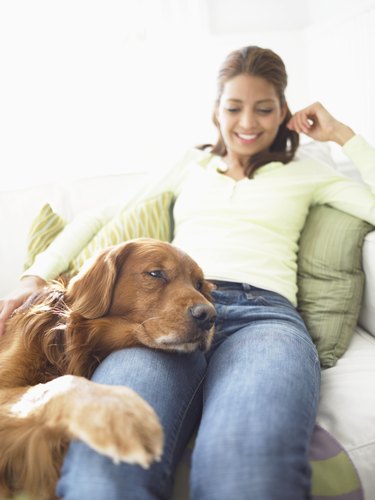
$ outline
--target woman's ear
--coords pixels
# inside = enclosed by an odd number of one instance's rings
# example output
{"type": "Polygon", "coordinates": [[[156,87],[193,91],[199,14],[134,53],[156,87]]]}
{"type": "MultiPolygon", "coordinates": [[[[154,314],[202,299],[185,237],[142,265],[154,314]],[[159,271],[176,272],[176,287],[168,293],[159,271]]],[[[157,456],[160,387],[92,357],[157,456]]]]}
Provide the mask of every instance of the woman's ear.
{"type": "Polygon", "coordinates": [[[109,247],[103,251],[95,258],[89,261],[82,269],[69,283],[67,288],[66,299],[67,304],[72,310],[72,312],[77,313],[87,319],[92,319],[100,317],[106,314],[111,304],[113,287],[114,287],[118,272],[124,261],[130,253],[132,246],[131,242],[119,245],[109,247]]]}
{"type": "Polygon", "coordinates": [[[216,101],[212,112],[212,120],[215,126],[219,129],[220,129],[219,114],[219,103],[220,102],[216,101]]]}
{"type": "Polygon", "coordinates": [[[279,125],[281,125],[285,119],[287,115],[288,111],[289,113],[289,108],[287,102],[285,102],[283,106],[281,108],[281,116],[279,121],[279,125]]]}

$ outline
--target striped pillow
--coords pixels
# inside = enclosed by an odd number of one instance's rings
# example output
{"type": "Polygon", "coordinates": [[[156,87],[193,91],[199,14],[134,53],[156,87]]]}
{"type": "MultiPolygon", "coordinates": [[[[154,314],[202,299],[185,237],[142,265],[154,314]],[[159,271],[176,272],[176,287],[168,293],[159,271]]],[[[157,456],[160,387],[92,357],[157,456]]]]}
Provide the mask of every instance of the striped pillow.
{"type": "Polygon", "coordinates": [[[172,224],[171,209],[173,198],[173,193],[165,192],[164,193],[141,202],[129,209],[125,210],[102,227],[87,245],[70,264],[66,273],[70,277],[77,273],[84,263],[87,260],[99,251],[111,245],[117,244],[134,238],[143,237],[148,237],[166,241],[170,241],[172,237],[172,224]]]}
{"type": "MultiPolygon", "coordinates": [[[[168,191],[138,203],[133,207],[124,211],[104,225],[86,246],[70,264],[65,274],[70,277],[76,274],[85,261],[99,251],[111,245],[139,237],[150,237],[166,241],[171,241],[173,227],[171,213],[173,194],[168,191]]],[[[27,254],[23,269],[28,269],[34,261],[37,254],[45,250],[66,225],[63,219],[53,211],[47,203],[36,216],[29,230],[27,254]]]]}
{"type": "Polygon", "coordinates": [[[63,229],[66,223],[60,216],[55,213],[49,204],[45,204],[35,218],[29,230],[27,244],[27,256],[24,265],[24,270],[28,269],[33,263],[37,255],[45,250],[49,245],[63,229]]]}
{"type": "Polygon", "coordinates": [[[362,269],[362,249],[364,238],[373,227],[368,223],[331,207],[323,205],[312,208],[307,219],[300,237],[298,263],[298,308],[317,347],[321,364],[325,368],[334,366],[347,349],[354,333],[360,310],[364,284],[364,273],[362,269]]]}

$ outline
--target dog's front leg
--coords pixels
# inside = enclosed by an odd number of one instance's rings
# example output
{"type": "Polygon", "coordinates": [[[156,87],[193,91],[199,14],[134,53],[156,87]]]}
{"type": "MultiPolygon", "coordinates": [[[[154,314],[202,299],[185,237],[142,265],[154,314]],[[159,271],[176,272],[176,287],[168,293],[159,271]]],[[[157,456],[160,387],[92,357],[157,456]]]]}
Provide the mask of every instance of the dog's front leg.
{"type": "Polygon", "coordinates": [[[54,498],[54,490],[63,455],[69,439],[79,439],[97,451],[109,457],[115,462],[123,461],[149,467],[152,462],[159,459],[162,452],[163,434],[158,418],[150,406],[131,389],[124,387],[102,385],[81,377],[66,375],[46,383],[24,388],[7,389],[0,391],[0,492],[7,494],[23,489],[39,500],[54,498]]]}
{"type": "Polygon", "coordinates": [[[162,451],[163,433],[157,416],[152,408],[137,394],[128,387],[111,386],[95,383],[85,378],[69,375],[65,375],[47,383],[32,387],[11,407],[11,412],[17,418],[34,417],[40,425],[69,439],[80,439],[99,452],[111,458],[115,462],[125,461],[147,467],[155,460],[159,459],[162,451]]]}

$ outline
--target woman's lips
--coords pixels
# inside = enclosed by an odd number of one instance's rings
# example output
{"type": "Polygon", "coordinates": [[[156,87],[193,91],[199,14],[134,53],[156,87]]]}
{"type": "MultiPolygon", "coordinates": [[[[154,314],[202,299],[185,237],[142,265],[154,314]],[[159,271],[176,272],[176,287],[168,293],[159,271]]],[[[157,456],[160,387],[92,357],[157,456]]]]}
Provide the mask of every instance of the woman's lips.
{"type": "Polygon", "coordinates": [[[251,144],[255,142],[259,136],[261,134],[245,134],[235,133],[236,136],[241,143],[246,144],[251,144]]]}

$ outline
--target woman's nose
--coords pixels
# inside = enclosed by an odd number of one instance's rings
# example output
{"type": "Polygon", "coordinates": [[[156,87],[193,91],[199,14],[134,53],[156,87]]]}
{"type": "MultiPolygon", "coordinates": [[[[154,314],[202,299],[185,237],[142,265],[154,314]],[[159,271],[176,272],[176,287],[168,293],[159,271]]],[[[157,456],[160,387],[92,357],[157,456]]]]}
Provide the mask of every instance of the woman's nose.
{"type": "Polygon", "coordinates": [[[250,129],[256,125],[256,117],[254,113],[252,112],[245,112],[241,114],[240,123],[241,127],[245,130],[249,130],[250,129]]]}

